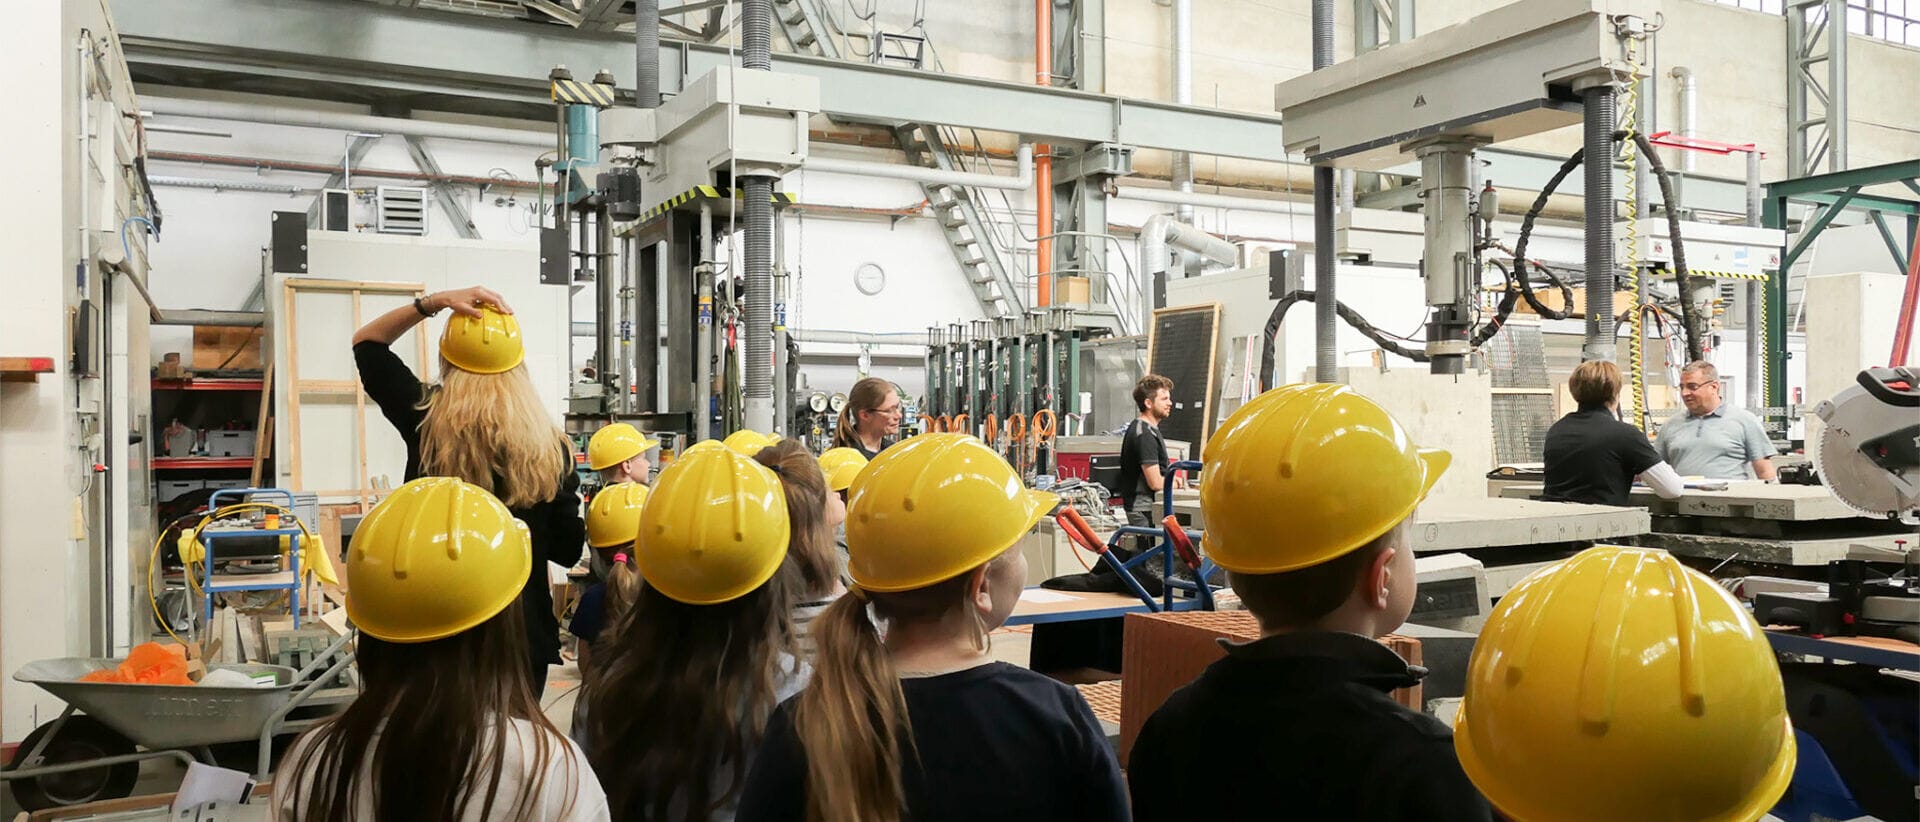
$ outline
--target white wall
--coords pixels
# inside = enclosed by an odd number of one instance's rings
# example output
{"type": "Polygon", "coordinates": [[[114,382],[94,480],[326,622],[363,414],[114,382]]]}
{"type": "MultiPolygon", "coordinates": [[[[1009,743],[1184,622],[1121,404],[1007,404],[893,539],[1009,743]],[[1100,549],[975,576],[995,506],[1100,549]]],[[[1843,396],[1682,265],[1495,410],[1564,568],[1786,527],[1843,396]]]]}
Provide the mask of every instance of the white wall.
{"type": "Polygon", "coordinates": [[[112,652],[125,646],[138,619],[134,579],[152,537],[143,453],[127,446],[129,422],[148,407],[144,308],[123,279],[110,299],[91,263],[84,288],[78,283],[83,216],[88,221],[90,246],[118,245],[113,233],[129,211],[122,173],[128,158],[117,154],[112,134],[122,123],[114,108],[132,108],[124,66],[110,53],[102,58],[112,103],[96,107],[91,162],[82,163],[77,48],[83,28],[93,37],[112,37],[101,0],[69,0],[21,7],[0,35],[0,66],[20,81],[12,99],[16,120],[6,132],[7,153],[22,160],[10,177],[17,194],[0,204],[0,214],[10,229],[2,243],[11,267],[0,309],[0,355],[53,358],[54,370],[32,382],[0,383],[0,627],[0,734],[0,741],[14,741],[57,714],[61,704],[34,687],[13,681],[10,674],[31,660],[112,652]],[[100,324],[87,339],[103,355],[97,376],[76,375],[70,367],[70,311],[85,299],[102,311],[100,324]],[[113,516],[111,535],[102,518],[113,516]]]}

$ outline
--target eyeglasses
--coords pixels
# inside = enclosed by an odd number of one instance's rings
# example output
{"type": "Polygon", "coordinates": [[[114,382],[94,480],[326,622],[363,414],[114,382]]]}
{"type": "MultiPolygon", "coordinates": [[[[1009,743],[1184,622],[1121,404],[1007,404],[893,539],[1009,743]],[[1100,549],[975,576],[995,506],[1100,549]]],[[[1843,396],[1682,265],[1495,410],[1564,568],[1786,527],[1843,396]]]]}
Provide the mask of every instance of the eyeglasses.
{"type": "Polygon", "coordinates": [[[895,404],[891,406],[874,409],[871,409],[876,413],[891,416],[901,414],[903,410],[901,404],[895,404]]]}
{"type": "Polygon", "coordinates": [[[1681,383],[1679,387],[1683,390],[1688,391],[1698,391],[1710,386],[1715,387],[1719,386],[1717,382],[1705,382],[1701,383],[1681,383]]]}

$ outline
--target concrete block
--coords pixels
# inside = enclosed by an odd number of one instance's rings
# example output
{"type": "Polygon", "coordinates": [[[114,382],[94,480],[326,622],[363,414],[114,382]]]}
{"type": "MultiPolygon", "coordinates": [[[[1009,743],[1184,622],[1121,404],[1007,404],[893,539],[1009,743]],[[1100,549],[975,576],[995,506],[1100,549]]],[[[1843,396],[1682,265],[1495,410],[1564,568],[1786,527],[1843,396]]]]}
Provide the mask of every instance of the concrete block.
{"type": "MultiPolygon", "coordinates": [[[[1651,513],[1711,517],[1738,517],[1798,521],[1858,518],[1859,514],[1834,497],[1824,486],[1772,485],[1755,480],[1729,482],[1725,491],[1687,489],[1678,500],[1663,500],[1648,489],[1635,487],[1630,494],[1630,504],[1647,508],[1651,513]]],[[[1501,490],[1502,498],[1527,499],[1542,493],[1542,484],[1513,484],[1501,490]]]]}
{"type": "Polygon", "coordinates": [[[1433,498],[1484,498],[1484,476],[1495,467],[1492,426],[1492,391],[1490,375],[1476,371],[1461,375],[1433,375],[1423,368],[1397,368],[1386,371],[1370,368],[1342,368],[1341,380],[1390,411],[1407,429],[1412,439],[1423,446],[1446,449],[1452,453],[1453,463],[1432,491],[1433,498]]]}
{"type": "Polygon", "coordinates": [[[1711,535],[1651,533],[1632,539],[1635,544],[1662,549],[1678,556],[1707,560],[1809,567],[1821,567],[1831,561],[1850,558],[1862,546],[1870,546],[1886,557],[1897,556],[1896,540],[1905,540],[1910,547],[1913,543],[1912,535],[1855,536],[1824,539],[1793,539],[1775,540],[1711,535]]]}

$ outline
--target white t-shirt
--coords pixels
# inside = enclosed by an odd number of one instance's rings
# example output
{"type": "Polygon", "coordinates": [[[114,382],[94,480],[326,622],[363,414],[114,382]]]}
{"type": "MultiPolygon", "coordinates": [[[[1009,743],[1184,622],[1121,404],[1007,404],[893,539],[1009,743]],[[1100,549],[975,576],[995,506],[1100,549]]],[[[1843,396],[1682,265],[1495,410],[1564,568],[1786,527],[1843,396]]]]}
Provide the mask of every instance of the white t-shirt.
{"type": "MultiPolygon", "coordinates": [[[[518,804],[525,790],[538,792],[532,806],[538,819],[559,822],[603,822],[611,819],[606,797],[583,752],[569,739],[555,735],[553,752],[543,774],[528,773],[538,731],[532,723],[517,718],[510,721],[515,733],[502,753],[505,759],[499,792],[494,803],[497,817],[518,804]]],[[[292,820],[296,798],[291,794],[302,780],[311,779],[311,771],[300,775],[276,771],[274,782],[274,805],[277,819],[292,820]]],[[[371,793],[371,758],[367,759],[355,781],[359,791],[352,816],[357,819],[372,819],[375,813],[371,793]]],[[[310,745],[311,735],[302,735],[288,750],[283,761],[290,768],[310,745]]],[[[480,817],[485,798],[477,797],[469,802],[461,822],[488,822],[480,817]]]]}

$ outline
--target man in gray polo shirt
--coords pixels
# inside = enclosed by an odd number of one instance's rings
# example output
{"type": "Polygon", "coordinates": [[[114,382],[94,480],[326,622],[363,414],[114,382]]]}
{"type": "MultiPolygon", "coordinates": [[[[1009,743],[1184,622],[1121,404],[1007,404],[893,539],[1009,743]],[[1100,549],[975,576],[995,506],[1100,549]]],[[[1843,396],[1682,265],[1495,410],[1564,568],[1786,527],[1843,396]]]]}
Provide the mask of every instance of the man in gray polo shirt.
{"type": "Polygon", "coordinates": [[[1661,457],[1680,475],[1733,480],[1754,478],[1770,480],[1778,476],[1771,460],[1774,450],[1758,419],[1746,410],[1725,406],[1716,367],[1706,361],[1693,361],[1682,370],[1680,390],[1687,414],[1673,418],[1661,427],[1654,445],[1661,457]]]}

